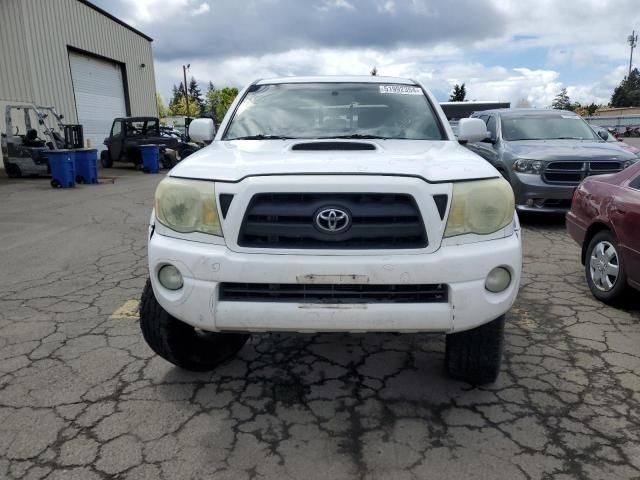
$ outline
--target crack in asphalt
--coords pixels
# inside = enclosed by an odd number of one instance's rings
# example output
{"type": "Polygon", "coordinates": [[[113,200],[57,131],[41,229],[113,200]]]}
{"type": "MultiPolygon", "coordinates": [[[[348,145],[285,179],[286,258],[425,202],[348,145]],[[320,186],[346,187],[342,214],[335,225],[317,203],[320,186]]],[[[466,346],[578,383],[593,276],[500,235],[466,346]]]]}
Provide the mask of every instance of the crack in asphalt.
{"type": "MultiPolygon", "coordinates": [[[[237,356],[209,374],[180,371],[154,355],[142,340],[137,321],[111,318],[111,314],[127,300],[138,298],[146,278],[146,222],[157,178],[130,176],[77,207],[90,227],[108,232],[112,241],[81,260],[69,261],[59,268],[15,282],[3,279],[0,288],[0,478],[17,479],[93,478],[224,479],[387,479],[464,478],[545,479],[640,478],[640,316],[637,300],[617,310],[593,300],[584,280],[579,251],[558,220],[523,218],[525,256],[521,292],[507,320],[503,369],[497,383],[475,388],[444,376],[444,337],[425,334],[255,334],[237,356]]],[[[59,217],[74,199],[60,200],[57,190],[43,191],[37,218],[59,217]]],[[[29,183],[4,186],[6,202],[22,205],[35,187],[29,183]]]]}

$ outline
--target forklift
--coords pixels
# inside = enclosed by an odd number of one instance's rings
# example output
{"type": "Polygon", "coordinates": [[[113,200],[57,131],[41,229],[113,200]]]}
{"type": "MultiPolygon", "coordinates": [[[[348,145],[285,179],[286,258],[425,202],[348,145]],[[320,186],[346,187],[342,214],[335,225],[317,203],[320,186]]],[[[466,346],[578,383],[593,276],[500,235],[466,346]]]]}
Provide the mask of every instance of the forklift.
{"type": "Polygon", "coordinates": [[[49,106],[38,106],[30,104],[22,105],[7,105],[5,110],[6,132],[1,134],[0,143],[5,171],[8,177],[17,178],[28,176],[49,175],[50,171],[47,155],[47,151],[66,149],[82,148],[84,144],[82,125],[63,124],[63,115],[57,113],[56,108],[49,106]],[[24,120],[24,132],[20,132],[19,127],[13,125],[13,112],[18,114],[22,111],[24,120]],[[36,121],[35,129],[31,119],[36,121]]]}

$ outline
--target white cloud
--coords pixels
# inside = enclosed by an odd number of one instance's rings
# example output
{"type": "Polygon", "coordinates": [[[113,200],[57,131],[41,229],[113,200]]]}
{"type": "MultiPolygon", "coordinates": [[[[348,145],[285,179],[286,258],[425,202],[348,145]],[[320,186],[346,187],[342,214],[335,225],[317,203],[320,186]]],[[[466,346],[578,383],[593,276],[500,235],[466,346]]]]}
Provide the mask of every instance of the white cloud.
{"type": "MultiPolygon", "coordinates": [[[[533,106],[547,107],[562,86],[558,72],[551,70],[535,70],[524,68],[489,67],[479,63],[459,63],[449,60],[454,49],[445,49],[438,51],[418,51],[411,49],[401,49],[390,52],[374,50],[349,50],[336,52],[330,49],[314,50],[298,49],[287,52],[256,57],[235,57],[220,61],[209,61],[192,64],[191,74],[202,82],[213,81],[217,86],[234,85],[240,87],[257,78],[297,75],[323,75],[368,74],[373,65],[377,66],[379,75],[407,77],[422,81],[443,100],[455,83],[466,83],[469,99],[511,101],[514,105],[520,98],[526,98],[533,106]],[[418,61],[423,58],[429,61],[418,61]]],[[[181,79],[181,66],[179,62],[156,63],[156,70],[159,76],[170,80],[161,87],[163,93],[169,92],[172,83],[178,83],[181,79]]]]}
{"type": "Polygon", "coordinates": [[[199,5],[196,9],[190,12],[190,16],[195,16],[199,15],[204,14],[210,11],[210,7],[208,3],[204,2],[203,3],[199,5]]]}
{"type": "Polygon", "coordinates": [[[523,97],[536,106],[548,106],[561,88],[566,86],[572,100],[584,103],[607,103],[614,88],[626,74],[629,50],[625,39],[631,29],[640,24],[640,11],[635,0],[576,0],[561,2],[554,0],[507,1],[489,0],[474,2],[462,0],[315,0],[307,6],[292,0],[247,0],[239,3],[223,0],[96,0],[109,9],[122,8],[114,12],[156,38],[154,44],[158,89],[166,95],[173,84],[181,81],[181,64],[192,63],[191,73],[205,86],[209,79],[218,85],[243,85],[256,77],[317,74],[368,74],[375,64],[381,75],[407,76],[424,80],[440,98],[446,97],[454,83],[466,83],[470,99],[508,100],[514,103],[523,97]]]}

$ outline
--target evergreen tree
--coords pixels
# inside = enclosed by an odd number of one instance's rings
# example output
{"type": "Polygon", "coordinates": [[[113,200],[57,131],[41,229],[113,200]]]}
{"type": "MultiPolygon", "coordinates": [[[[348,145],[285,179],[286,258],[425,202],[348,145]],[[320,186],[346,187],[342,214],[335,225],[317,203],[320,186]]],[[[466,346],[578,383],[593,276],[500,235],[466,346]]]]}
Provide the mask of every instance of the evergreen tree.
{"type": "Polygon", "coordinates": [[[610,106],[615,107],[631,107],[640,106],[640,73],[636,67],[631,72],[629,76],[624,78],[620,84],[615,88],[611,98],[610,106]]]}
{"type": "Polygon", "coordinates": [[[216,90],[213,83],[209,81],[207,89],[206,98],[206,112],[215,118],[215,114],[217,101],[217,97],[215,94],[216,90]]]}
{"type": "Polygon", "coordinates": [[[176,85],[174,84],[172,88],[172,94],[168,106],[169,111],[172,111],[175,107],[179,101],[181,97],[182,96],[180,91],[176,85]]]}
{"type": "Polygon", "coordinates": [[[453,91],[450,96],[449,101],[458,101],[460,102],[465,101],[466,97],[466,90],[465,83],[462,83],[462,85],[455,84],[453,90],[453,91]]]}
{"type": "Polygon", "coordinates": [[[574,110],[575,106],[572,105],[569,97],[567,93],[567,89],[563,87],[558,94],[554,99],[552,103],[552,108],[559,110],[574,110]]]}
{"type": "Polygon", "coordinates": [[[377,68],[375,65],[372,70],[371,69],[370,73],[372,76],[377,76],[378,72],[377,68]]]}
{"type": "Polygon", "coordinates": [[[205,104],[202,93],[198,84],[195,78],[191,77],[188,89],[189,99],[189,103],[193,102],[198,108],[198,113],[199,115],[203,110],[204,112],[205,104]]]}

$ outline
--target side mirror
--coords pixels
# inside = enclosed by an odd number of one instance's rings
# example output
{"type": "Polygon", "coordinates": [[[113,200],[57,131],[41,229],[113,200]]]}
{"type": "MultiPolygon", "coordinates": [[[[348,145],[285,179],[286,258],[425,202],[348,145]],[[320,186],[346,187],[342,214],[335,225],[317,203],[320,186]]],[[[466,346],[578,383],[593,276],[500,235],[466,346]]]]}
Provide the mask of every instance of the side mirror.
{"type": "Polygon", "coordinates": [[[59,119],[62,119],[60,120],[64,119],[64,115],[62,114],[60,114],[59,117],[59,119]]]}
{"type": "Polygon", "coordinates": [[[464,118],[459,121],[458,132],[458,141],[462,143],[470,142],[471,143],[483,141],[485,139],[490,137],[490,135],[483,120],[476,118],[464,118]]]}
{"type": "Polygon", "coordinates": [[[212,142],[215,136],[215,125],[212,119],[208,118],[200,118],[190,121],[188,128],[188,135],[191,140],[198,143],[205,143],[207,144],[212,142]]]}
{"type": "Polygon", "coordinates": [[[602,140],[606,141],[609,137],[609,136],[608,132],[603,130],[599,130],[597,133],[602,140]]]}

